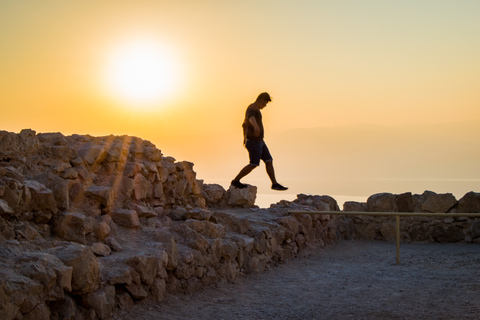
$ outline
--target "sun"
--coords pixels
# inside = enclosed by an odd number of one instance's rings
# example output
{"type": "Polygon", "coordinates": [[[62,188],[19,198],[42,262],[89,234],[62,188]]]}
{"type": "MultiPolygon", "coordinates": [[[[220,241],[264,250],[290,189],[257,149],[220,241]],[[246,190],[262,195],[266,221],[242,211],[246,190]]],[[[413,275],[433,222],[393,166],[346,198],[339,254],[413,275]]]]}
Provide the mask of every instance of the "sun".
{"type": "Polygon", "coordinates": [[[117,99],[134,106],[149,106],[157,104],[173,95],[178,90],[180,73],[179,65],[176,58],[168,48],[152,40],[141,40],[123,44],[115,48],[108,60],[105,77],[106,83],[109,93],[117,99]]]}

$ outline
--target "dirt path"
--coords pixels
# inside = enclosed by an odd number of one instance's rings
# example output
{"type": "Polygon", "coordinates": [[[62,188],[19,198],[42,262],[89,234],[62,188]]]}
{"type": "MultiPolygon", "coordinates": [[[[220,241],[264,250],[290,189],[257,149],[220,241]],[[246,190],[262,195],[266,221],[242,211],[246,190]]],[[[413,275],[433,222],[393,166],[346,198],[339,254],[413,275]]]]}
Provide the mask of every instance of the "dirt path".
{"type": "Polygon", "coordinates": [[[480,245],[424,243],[401,244],[401,265],[395,265],[395,244],[382,242],[344,241],[332,247],[314,252],[307,256],[280,266],[264,273],[242,277],[235,283],[222,283],[192,295],[169,296],[160,304],[141,303],[133,308],[116,314],[113,319],[143,320],[153,319],[342,319],[480,319],[480,245]]]}

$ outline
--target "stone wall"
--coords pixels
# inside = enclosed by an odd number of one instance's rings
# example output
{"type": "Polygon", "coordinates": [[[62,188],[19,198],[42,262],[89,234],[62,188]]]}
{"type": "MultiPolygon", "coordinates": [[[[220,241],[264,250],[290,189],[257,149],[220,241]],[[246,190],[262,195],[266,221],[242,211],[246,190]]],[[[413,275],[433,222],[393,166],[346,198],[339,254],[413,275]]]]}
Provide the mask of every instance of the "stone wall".
{"type": "MultiPolygon", "coordinates": [[[[340,211],[336,201],[328,196],[299,195],[294,202],[281,201],[267,209],[255,208],[256,187],[226,190],[218,184],[206,184],[196,178],[192,163],[165,156],[152,143],[135,137],[121,136],[94,137],[86,135],[65,136],[59,133],[38,134],[31,130],[24,130],[18,134],[0,131],[0,319],[107,319],[117,311],[145,299],[160,301],[168,294],[189,293],[220,281],[233,281],[245,274],[262,272],[297,257],[300,252],[335,244],[340,239],[390,239],[394,231],[394,222],[384,218],[337,216],[319,214],[292,216],[288,210],[340,211]]],[[[402,194],[379,194],[371,196],[366,203],[345,202],[344,211],[361,211],[480,212],[480,194],[470,192],[458,201],[451,195],[426,192],[422,195],[402,194]]],[[[477,219],[449,218],[440,219],[422,218],[402,219],[402,239],[414,241],[455,241],[480,242],[480,226],[477,219]]]]}
{"type": "MultiPolygon", "coordinates": [[[[241,275],[266,270],[295,257],[302,250],[336,243],[338,237],[336,221],[331,217],[322,215],[295,217],[288,215],[289,202],[265,210],[254,208],[256,187],[224,190],[222,186],[205,184],[196,178],[192,163],[164,156],[152,143],[135,137],[123,136],[94,137],[86,135],[65,136],[59,133],[37,133],[31,130],[24,130],[18,134],[0,131],[0,319],[106,319],[119,309],[126,308],[146,298],[160,301],[168,294],[189,293],[219,281],[233,281],[241,275]]],[[[334,199],[324,197],[311,204],[318,209],[339,210],[334,199]]]]}
{"type": "MultiPolygon", "coordinates": [[[[434,213],[480,213],[480,193],[469,192],[458,200],[450,193],[440,194],[430,191],[426,191],[422,194],[405,193],[401,194],[381,193],[370,196],[366,203],[354,202],[346,202],[343,207],[343,211],[372,212],[411,212],[434,213]]],[[[464,217],[443,217],[424,216],[420,217],[401,217],[400,223],[401,241],[455,242],[480,243],[480,219],[464,217]]],[[[396,223],[394,217],[376,216],[358,216],[343,216],[338,218],[339,230],[344,238],[349,239],[390,240],[395,239],[396,233],[396,223]]]]}

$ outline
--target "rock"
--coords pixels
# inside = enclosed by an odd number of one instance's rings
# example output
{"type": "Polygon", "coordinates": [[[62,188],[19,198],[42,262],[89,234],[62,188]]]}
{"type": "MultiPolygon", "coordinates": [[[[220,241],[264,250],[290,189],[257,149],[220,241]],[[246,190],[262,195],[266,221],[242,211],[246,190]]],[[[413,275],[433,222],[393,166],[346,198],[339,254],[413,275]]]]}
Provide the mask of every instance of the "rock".
{"type": "Polygon", "coordinates": [[[155,256],[148,254],[140,253],[126,261],[128,265],[132,266],[136,270],[140,276],[140,280],[149,288],[153,283],[157,274],[159,266],[159,261],[155,256]]]}
{"type": "Polygon", "coordinates": [[[20,270],[22,274],[42,284],[44,288],[42,289],[50,300],[64,299],[64,290],[70,292],[72,289],[71,284],[72,280],[73,268],[65,266],[59,258],[51,254],[45,253],[26,253],[15,261],[20,264],[20,270]]]}
{"type": "Polygon", "coordinates": [[[366,203],[360,202],[348,201],[344,203],[343,207],[343,211],[354,212],[365,212],[367,208],[367,207],[366,203]]]}
{"type": "Polygon", "coordinates": [[[139,218],[143,218],[142,217],[149,219],[147,218],[152,218],[157,217],[157,215],[154,211],[154,210],[148,207],[143,206],[139,205],[135,205],[135,211],[136,211],[139,218]]]}
{"type": "Polygon", "coordinates": [[[13,209],[11,208],[10,207],[7,202],[1,199],[0,200],[0,215],[3,216],[13,215],[14,213],[13,209]]]}
{"type": "Polygon", "coordinates": [[[125,286],[125,287],[130,293],[134,299],[138,299],[137,300],[146,298],[148,295],[148,291],[140,284],[135,283],[131,283],[131,284],[125,286]]]}
{"type": "Polygon", "coordinates": [[[222,198],[224,198],[226,191],[221,185],[217,184],[204,184],[203,187],[204,196],[207,201],[208,205],[215,205],[219,203],[222,198]]]}
{"type": "Polygon", "coordinates": [[[90,165],[92,165],[104,161],[107,156],[107,153],[103,147],[95,144],[93,143],[86,143],[85,145],[78,150],[78,154],[84,161],[90,165]]]}
{"type": "Polygon", "coordinates": [[[193,209],[188,211],[187,214],[186,219],[206,220],[209,220],[212,215],[213,214],[209,211],[204,209],[199,208],[195,208],[193,209]]]}
{"type": "Polygon", "coordinates": [[[398,194],[396,200],[397,204],[398,212],[414,212],[415,210],[414,199],[411,192],[407,192],[409,193],[398,194]]]}
{"type": "Polygon", "coordinates": [[[106,238],[105,237],[105,242],[113,251],[120,252],[124,249],[122,247],[116,240],[116,239],[110,236],[106,238]]]}
{"type": "Polygon", "coordinates": [[[72,243],[66,244],[68,245],[53,248],[49,250],[53,255],[58,257],[65,265],[73,268],[72,279],[72,294],[87,294],[92,292],[98,288],[100,278],[98,262],[90,247],[84,246],[80,244],[72,243]]]}
{"type": "Polygon", "coordinates": [[[188,212],[185,208],[181,207],[177,207],[169,212],[168,217],[175,221],[181,220],[185,220],[187,218],[188,212]]]}
{"type": "Polygon", "coordinates": [[[85,239],[86,232],[86,219],[84,215],[78,213],[66,212],[62,212],[57,221],[53,230],[55,234],[64,240],[69,241],[77,242],[81,244],[86,244],[86,237],[85,239]]]}
{"type": "Polygon", "coordinates": [[[457,242],[463,240],[465,235],[464,234],[462,228],[452,225],[451,225],[447,227],[446,228],[442,226],[435,226],[432,231],[432,236],[435,241],[443,243],[448,243],[457,242]]]}
{"type": "Polygon", "coordinates": [[[448,212],[451,208],[455,206],[457,202],[455,198],[451,193],[443,194],[438,194],[431,192],[425,191],[423,195],[426,198],[422,205],[422,212],[444,213],[448,212]]]}
{"type": "Polygon", "coordinates": [[[113,312],[115,305],[115,287],[110,284],[87,295],[82,298],[82,303],[84,307],[93,309],[98,317],[101,319],[105,319],[111,316],[113,312]]]}
{"type": "Polygon", "coordinates": [[[29,204],[29,210],[49,210],[55,213],[58,211],[53,191],[49,189],[44,185],[36,181],[32,180],[25,180],[24,184],[29,190],[31,197],[29,204]]]}
{"type": "Polygon", "coordinates": [[[165,280],[156,278],[154,282],[150,290],[151,290],[153,297],[157,302],[160,302],[165,298],[166,294],[166,284],[165,280]]]}
{"type": "Polygon", "coordinates": [[[115,194],[114,190],[110,187],[100,186],[91,186],[86,189],[85,194],[88,197],[93,197],[99,200],[104,207],[108,208],[112,208],[114,204],[115,194]]]}
{"type": "Polygon", "coordinates": [[[375,194],[371,196],[367,199],[367,212],[397,212],[397,208],[396,199],[395,195],[388,193],[378,193],[380,194],[375,194]]]}
{"type": "Polygon", "coordinates": [[[465,213],[479,213],[480,211],[480,193],[477,193],[472,191],[465,194],[458,202],[458,212],[465,213]]]}
{"type": "Polygon", "coordinates": [[[137,228],[141,225],[140,224],[139,218],[137,212],[133,210],[123,209],[115,209],[111,211],[111,216],[114,222],[121,226],[128,228],[137,228]]]}
{"type": "Polygon", "coordinates": [[[185,221],[185,224],[195,231],[213,239],[220,238],[224,238],[226,233],[226,229],[223,225],[212,223],[208,221],[203,221],[190,219],[185,221]]]}
{"type": "Polygon", "coordinates": [[[383,223],[380,228],[380,232],[384,239],[389,240],[397,239],[396,238],[396,224],[394,223],[383,223]]]}
{"type": "Polygon", "coordinates": [[[62,300],[58,300],[54,301],[49,304],[51,312],[51,319],[66,320],[75,320],[76,314],[76,304],[74,300],[69,295],[65,295],[65,298],[62,300]]]}
{"type": "Polygon", "coordinates": [[[238,206],[249,207],[253,207],[256,199],[257,187],[249,185],[247,187],[242,189],[236,188],[231,186],[227,193],[227,202],[229,206],[238,206]]]}
{"type": "Polygon", "coordinates": [[[150,196],[152,196],[152,189],[153,189],[152,185],[141,173],[137,173],[134,177],[133,182],[133,195],[135,200],[139,200],[144,199],[150,196]]]}
{"type": "Polygon", "coordinates": [[[91,248],[93,253],[97,256],[106,256],[110,255],[111,251],[110,247],[102,243],[97,242],[97,243],[92,244],[91,248]]]}

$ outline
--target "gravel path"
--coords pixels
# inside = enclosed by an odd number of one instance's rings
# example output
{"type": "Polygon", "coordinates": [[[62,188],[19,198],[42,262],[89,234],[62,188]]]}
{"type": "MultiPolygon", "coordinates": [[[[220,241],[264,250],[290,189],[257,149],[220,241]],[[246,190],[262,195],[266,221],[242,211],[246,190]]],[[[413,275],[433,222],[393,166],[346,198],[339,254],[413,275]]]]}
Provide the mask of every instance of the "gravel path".
{"type": "Polygon", "coordinates": [[[395,265],[395,244],[376,241],[343,241],[332,247],[322,249],[263,273],[241,277],[236,283],[221,283],[192,295],[168,296],[161,304],[141,303],[130,309],[116,314],[113,319],[143,320],[152,319],[286,319],[473,319],[480,319],[480,244],[402,243],[400,249],[401,265],[395,265]]]}

